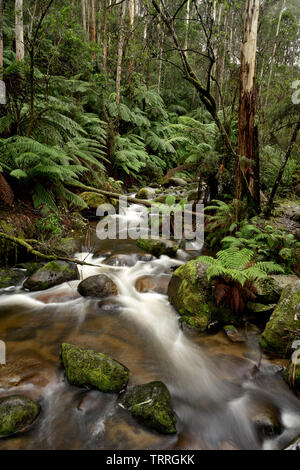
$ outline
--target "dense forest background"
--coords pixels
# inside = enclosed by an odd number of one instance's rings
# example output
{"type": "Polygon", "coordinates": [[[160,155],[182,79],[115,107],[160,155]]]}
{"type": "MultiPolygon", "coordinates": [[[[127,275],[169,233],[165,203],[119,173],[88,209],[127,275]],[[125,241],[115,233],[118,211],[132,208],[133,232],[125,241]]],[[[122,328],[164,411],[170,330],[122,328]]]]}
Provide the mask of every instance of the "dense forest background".
{"type": "Polygon", "coordinates": [[[162,180],[169,172],[199,181],[198,197],[206,201],[217,199],[229,204],[244,203],[246,214],[236,210],[236,218],[254,216],[265,206],[271,214],[274,198],[294,197],[299,190],[299,144],[297,138],[299,127],[299,63],[300,45],[299,24],[300,12],[297,0],[219,1],[61,0],[0,0],[0,59],[1,75],[6,87],[6,104],[0,105],[0,198],[5,209],[26,213],[31,227],[31,218],[46,217],[51,231],[60,230],[62,213],[69,219],[69,210],[83,210],[87,203],[79,196],[86,187],[118,192],[162,180]],[[256,47],[251,59],[255,67],[250,102],[243,101],[243,77],[241,49],[246,40],[249,9],[258,7],[256,47]],[[243,128],[243,120],[249,124],[247,132],[243,128]]]}

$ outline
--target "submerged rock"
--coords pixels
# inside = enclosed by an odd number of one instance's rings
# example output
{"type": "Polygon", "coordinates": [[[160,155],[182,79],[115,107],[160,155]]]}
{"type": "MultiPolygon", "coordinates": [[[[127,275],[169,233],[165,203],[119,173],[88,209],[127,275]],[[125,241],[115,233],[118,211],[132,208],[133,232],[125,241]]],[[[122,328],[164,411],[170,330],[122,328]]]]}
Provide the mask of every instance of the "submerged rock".
{"type": "Polygon", "coordinates": [[[223,328],[223,329],[226,335],[232,343],[241,343],[246,342],[245,336],[240,333],[233,325],[228,325],[223,328]]]}
{"type": "Polygon", "coordinates": [[[40,412],[40,405],[37,403],[23,396],[11,396],[0,399],[0,437],[6,437],[19,432],[26,431],[26,429],[34,423],[40,412]]]}
{"type": "Polygon", "coordinates": [[[130,267],[135,265],[138,261],[148,262],[152,261],[154,258],[153,256],[149,254],[149,255],[136,254],[134,255],[115,255],[111,256],[104,261],[102,263],[111,266],[119,266],[123,267],[128,266],[130,267]]]}
{"type": "Polygon", "coordinates": [[[137,281],[135,286],[137,291],[142,293],[153,292],[159,293],[165,295],[167,295],[168,291],[168,287],[170,280],[170,276],[166,275],[163,275],[159,276],[145,276],[141,278],[137,281]]]}
{"type": "Polygon", "coordinates": [[[79,280],[79,274],[76,263],[61,261],[53,261],[48,263],[44,266],[35,272],[24,282],[23,287],[28,290],[33,291],[45,290],[68,281],[75,280],[79,280]]]}
{"type": "Polygon", "coordinates": [[[217,320],[224,325],[233,322],[233,315],[231,311],[223,306],[216,307],[213,296],[213,289],[211,283],[208,281],[206,273],[208,266],[196,260],[192,260],[179,268],[174,272],[168,288],[168,294],[170,302],[176,309],[181,316],[183,321],[190,326],[198,328],[202,331],[206,330],[211,322],[217,320]]]}
{"type": "Polygon", "coordinates": [[[282,431],[282,425],[279,408],[274,404],[265,400],[258,400],[260,399],[250,402],[247,408],[249,417],[256,429],[261,439],[263,439],[266,437],[273,437],[280,434],[282,431]]]}
{"type": "Polygon", "coordinates": [[[135,418],[145,425],[160,432],[167,434],[176,434],[176,416],[171,406],[171,399],[170,394],[166,386],[161,382],[158,381],[134,387],[128,390],[120,402],[121,406],[128,410],[135,418]]]}
{"type": "Polygon", "coordinates": [[[115,296],[119,293],[117,287],[113,281],[109,277],[104,274],[92,276],[84,280],[79,284],[78,289],[79,294],[85,297],[105,298],[108,297],[115,296]]]}
{"type": "Polygon", "coordinates": [[[288,285],[283,291],[280,300],[280,301],[270,318],[262,335],[260,342],[263,349],[268,352],[271,352],[284,357],[290,352],[291,342],[288,333],[300,329],[300,280],[288,285]]]}
{"type": "Polygon", "coordinates": [[[129,378],[129,370],[122,364],[107,355],[90,350],[86,350],[70,344],[64,343],[62,346],[62,359],[67,378],[70,384],[78,386],[87,386],[94,387],[103,392],[119,393],[127,385],[129,378]]]}
{"type": "Polygon", "coordinates": [[[1,268],[0,271],[0,289],[9,288],[7,287],[15,286],[21,282],[23,280],[24,280],[25,276],[24,272],[20,271],[21,270],[9,269],[1,268]]]}
{"type": "Polygon", "coordinates": [[[164,255],[171,257],[176,256],[177,250],[178,252],[179,247],[176,242],[171,240],[157,239],[151,239],[149,240],[141,238],[137,240],[137,246],[157,257],[164,255]]]}

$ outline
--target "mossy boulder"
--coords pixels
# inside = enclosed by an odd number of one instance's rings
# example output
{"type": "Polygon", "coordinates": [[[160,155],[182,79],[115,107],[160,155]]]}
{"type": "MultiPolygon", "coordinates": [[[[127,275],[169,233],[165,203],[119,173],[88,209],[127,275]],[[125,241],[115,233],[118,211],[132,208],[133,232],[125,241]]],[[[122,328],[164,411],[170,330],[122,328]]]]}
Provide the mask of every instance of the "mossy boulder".
{"type": "Polygon", "coordinates": [[[62,359],[67,378],[70,384],[78,386],[86,386],[98,389],[103,392],[117,393],[126,387],[129,379],[129,370],[122,364],[107,355],[90,350],[82,349],[75,345],[64,343],[62,346],[62,359]]]}
{"type": "Polygon", "coordinates": [[[75,280],[79,279],[79,273],[76,264],[71,262],[59,261],[51,261],[39,269],[26,279],[23,285],[24,288],[33,291],[45,290],[68,281],[75,280]]]}
{"type": "Polygon", "coordinates": [[[159,258],[162,255],[166,255],[170,257],[175,257],[179,247],[177,243],[171,240],[157,239],[143,239],[141,238],[137,240],[137,246],[147,252],[159,258]]]}
{"type": "Polygon", "coordinates": [[[163,180],[162,184],[164,187],[168,187],[175,186],[175,187],[180,186],[186,186],[187,182],[183,179],[181,178],[173,177],[171,178],[170,178],[163,180]]]}
{"type": "Polygon", "coordinates": [[[9,269],[1,268],[0,271],[0,289],[9,288],[7,287],[15,286],[21,282],[23,280],[24,280],[25,276],[24,272],[20,271],[21,270],[9,269]]]}
{"type": "Polygon", "coordinates": [[[128,390],[120,402],[121,406],[128,410],[136,419],[146,426],[165,434],[176,434],[176,416],[172,408],[170,394],[166,386],[161,382],[157,381],[146,384],[136,386],[128,390]]]}
{"type": "Polygon", "coordinates": [[[91,209],[96,210],[99,206],[108,202],[106,197],[103,195],[92,192],[84,192],[80,194],[81,199],[86,203],[88,209],[91,209]]]}
{"type": "Polygon", "coordinates": [[[197,327],[201,331],[205,331],[211,322],[217,320],[224,325],[231,323],[236,323],[235,315],[230,310],[225,307],[217,307],[214,301],[212,284],[208,281],[206,273],[208,266],[196,260],[192,260],[180,267],[174,272],[169,285],[168,292],[169,300],[181,316],[183,321],[192,327],[197,327]]]}
{"type": "Polygon", "coordinates": [[[274,353],[277,355],[284,357],[290,353],[291,342],[289,339],[288,331],[294,331],[300,328],[300,279],[286,286],[282,293],[279,303],[271,316],[262,335],[260,342],[261,346],[265,351],[274,353]]]}
{"type": "Polygon", "coordinates": [[[118,295],[118,290],[115,284],[107,275],[102,274],[100,275],[92,276],[84,280],[79,284],[78,289],[79,294],[85,297],[104,298],[118,295]]]}
{"type": "Polygon", "coordinates": [[[265,305],[270,304],[274,304],[278,302],[283,291],[285,287],[289,284],[294,282],[298,279],[297,276],[291,275],[271,275],[257,280],[254,284],[257,291],[257,302],[265,305]]]}
{"type": "Polygon", "coordinates": [[[11,396],[0,399],[0,438],[5,437],[24,431],[34,423],[40,412],[40,405],[37,403],[23,396],[11,396]]]}
{"type": "Polygon", "coordinates": [[[139,190],[136,196],[136,198],[140,199],[144,199],[147,200],[155,198],[156,192],[157,191],[153,188],[149,188],[151,187],[147,188],[143,188],[139,190]]]}

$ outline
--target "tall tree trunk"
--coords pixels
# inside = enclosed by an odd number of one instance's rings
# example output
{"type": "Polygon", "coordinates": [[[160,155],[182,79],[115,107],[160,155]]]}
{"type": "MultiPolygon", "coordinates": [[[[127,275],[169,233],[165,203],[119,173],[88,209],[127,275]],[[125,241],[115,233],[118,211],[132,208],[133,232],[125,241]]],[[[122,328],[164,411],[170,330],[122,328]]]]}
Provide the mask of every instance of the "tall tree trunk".
{"type": "Polygon", "coordinates": [[[107,9],[108,5],[107,4],[107,0],[103,0],[103,73],[106,79],[107,77],[107,38],[108,20],[107,16],[108,12],[107,9]]]}
{"type": "Polygon", "coordinates": [[[3,19],[4,5],[3,1],[5,0],[0,0],[0,80],[4,79],[3,78],[3,19]]]}
{"type": "Polygon", "coordinates": [[[15,0],[15,28],[16,50],[16,60],[20,62],[24,60],[25,53],[24,42],[24,38],[23,17],[23,0],[15,0]]]}
{"type": "Polygon", "coordinates": [[[189,30],[190,12],[190,0],[188,0],[187,5],[185,23],[185,41],[184,46],[186,57],[188,54],[188,50],[187,52],[188,46],[189,30]]]}
{"type": "Polygon", "coordinates": [[[98,0],[97,17],[97,44],[100,45],[101,41],[101,8],[102,0],[98,0]]]}
{"type": "Polygon", "coordinates": [[[82,21],[83,29],[85,33],[86,39],[87,37],[87,29],[86,12],[86,0],[81,0],[82,12],[82,21]]]}
{"type": "Polygon", "coordinates": [[[91,41],[94,43],[96,43],[96,15],[95,0],[91,0],[91,41]]]}
{"type": "Polygon", "coordinates": [[[289,146],[286,153],[285,157],[274,184],[267,206],[265,213],[267,217],[269,216],[273,206],[273,202],[277,191],[279,186],[282,179],[285,168],[290,156],[297,138],[298,134],[300,130],[300,121],[299,121],[296,126],[293,133],[289,146]]]}
{"type": "Polygon", "coordinates": [[[239,158],[237,165],[237,180],[236,195],[238,199],[241,199],[242,193],[242,189],[245,183],[249,190],[252,197],[254,197],[254,168],[241,158],[245,157],[253,162],[255,157],[254,152],[254,129],[255,107],[255,83],[256,61],[256,52],[259,9],[259,0],[246,0],[246,7],[243,40],[241,54],[240,83],[239,114],[238,154],[239,158]]]}
{"type": "Polygon", "coordinates": [[[128,0],[129,14],[129,39],[128,46],[129,56],[128,71],[128,75],[129,87],[132,93],[132,83],[134,67],[134,33],[135,11],[135,0],[128,0]]]}
{"type": "Polygon", "coordinates": [[[276,35],[275,37],[273,50],[271,60],[269,74],[267,86],[265,104],[264,108],[266,109],[268,105],[269,93],[272,76],[273,66],[277,49],[278,43],[278,38],[280,30],[280,26],[282,17],[286,4],[286,0],[283,0],[283,2],[278,21],[277,26],[276,35]]]}
{"type": "Polygon", "coordinates": [[[162,74],[163,60],[163,53],[164,33],[164,27],[163,23],[161,26],[159,23],[159,62],[158,81],[158,85],[157,90],[158,88],[158,94],[160,93],[161,85],[162,74]]]}
{"type": "MultiPolygon", "coordinates": [[[[123,56],[125,36],[125,22],[126,14],[127,0],[125,0],[121,5],[120,18],[119,29],[118,52],[117,66],[116,77],[116,103],[119,108],[121,97],[121,86],[122,68],[123,56]]],[[[119,109],[117,112],[116,125],[117,130],[119,126],[119,109]]]]}

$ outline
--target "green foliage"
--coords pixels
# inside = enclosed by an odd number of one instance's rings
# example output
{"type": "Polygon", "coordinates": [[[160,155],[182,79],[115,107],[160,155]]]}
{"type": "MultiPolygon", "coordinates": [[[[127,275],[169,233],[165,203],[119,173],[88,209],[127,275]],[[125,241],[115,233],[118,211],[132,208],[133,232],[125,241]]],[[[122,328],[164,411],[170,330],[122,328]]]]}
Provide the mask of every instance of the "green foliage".
{"type": "Polygon", "coordinates": [[[280,273],[284,272],[282,267],[271,261],[266,262],[256,261],[255,256],[256,256],[255,252],[247,248],[240,248],[232,245],[230,248],[220,251],[216,254],[216,258],[206,256],[202,256],[197,259],[199,261],[209,265],[207,272],[207,276],[209,280],[215,278],[222,278],[227,282],[234,281],[244,286],[246,282],[250,282],[260,278],[266,277],[269,273],[280,273]]]}
{"type": "Polygon", "coordinates": [[[279,263],[285,268],[286,272],[291,272],[291,268],[296,262],[296,251],[300,248],[300,244],[292,234],[288,234],[280,229],[276,229],[269,225],[266,225],[261,228],[245,220],[241,225],[240,229],[235,234],[235,236],[228,236],[222,239],[222,245],[225,249],[232,248],[237,248],[241,249],[246,248],[253,251],[257,260],[263,261],[267,259],[279,263]]]}

